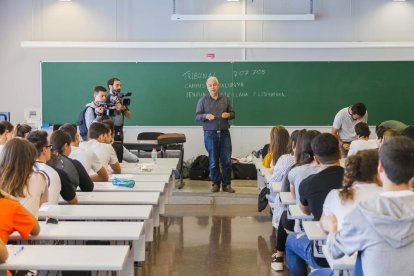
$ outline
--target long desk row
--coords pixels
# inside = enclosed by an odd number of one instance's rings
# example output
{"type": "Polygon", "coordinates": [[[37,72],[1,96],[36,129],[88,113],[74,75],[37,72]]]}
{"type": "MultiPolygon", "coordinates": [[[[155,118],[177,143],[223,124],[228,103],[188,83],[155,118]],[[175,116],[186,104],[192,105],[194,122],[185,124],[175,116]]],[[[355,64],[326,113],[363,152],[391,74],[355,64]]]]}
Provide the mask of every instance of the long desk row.
{"type": "MultiPolygon", "coordinates": [[[[24,249],[24,253],[11,254],[6,263],[0,265],[0,275],[7,269],[20,270],[29,269],[55,271],[71,270],[106,271],[114,271],[121,275],[134,275],[133,263],[145,261],[145,242],[153,241],[153,228],[159,226],[159,215],[165,213],[165,206],[174,186],[173,170],[177,167],[178,158],[165,159],[158,162],[149,172],[147,166],[144,170],[136,164],[122,164],[123,171],[127,171],[129,175],[122,174],[117,177],[125,177],[134,179],[136,183],[134,188],[128,188],[113,186],[111,182],[96,182],[94,192],[78,193],[78,205],[68,205],[63,201],[58,205],[43,205],[39,212],[39,220],[46,220],[40,221],[41,231],[38,236],[29,238],[31,242],[60,240],[65,242],[66,246],[46,245],[23,245],[27,241],[22,241],[16,232],[9,239],[19,241],[24,249]],[[98,246],[84,245],[86,240],[90,241],[99,240],[106,240],[111,242],[111,246],[98,246]],[[48,218],[53,218],[59,223],[55,224],[46,223],[48,218]],[[74,257],[72,262],[71,256],[83,256],[83,262],[74,257]],[[112,256],[115,254],[119,257],[109,260],[104,256],[112,256]],[[33,255],[35,262],[27,260],[33,255]],[[57,258],[48,258],[49,254],[57,258]],[[65,261],[70,260],[70,265],[65,261]],[[124,255],[121,250],[125,251],[124,255]]],[[[140,159],[141,164],[150,163],[149,159],[145,160],[140,159]]],[[[10,251],[15,250],[10,246],[10,251]]]]}

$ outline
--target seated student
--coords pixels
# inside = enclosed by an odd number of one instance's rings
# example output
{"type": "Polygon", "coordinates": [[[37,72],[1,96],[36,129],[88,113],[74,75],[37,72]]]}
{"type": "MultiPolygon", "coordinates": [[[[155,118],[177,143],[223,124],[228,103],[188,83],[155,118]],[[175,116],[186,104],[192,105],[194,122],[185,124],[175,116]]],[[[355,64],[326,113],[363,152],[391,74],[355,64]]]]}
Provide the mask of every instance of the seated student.
{"type": "Polygon", "coordinates": [[[79,136],[77,130],[73,125],[69,124],[63,124],[59,129],[63,131],[70,136],[71,140],[71,152],[69,158],[77,160],[84,166],[85,170],[89,173],[93,172],[94,174],[90,175],[91,180],[95,182],[105,182],[109,179],[107,170],[100,162],[98,158],[93,151],[78,147],[80,143],[79,136]]]}
{"type": "Polygon", "coordinates": [[[13,138],[13,131],[14,127],[13,126],[10,122],[6,121],[1,121],[0,124],[0,153],[6,142],[13,138]]]}
{"type": "Polygon", "coordinates": [[[17,198],[20,202],[33,216],[37,217],[40,206],[44,203],[48,201],[48,189],[45,177],[40,173],[34,171],[33,168],[37,156],[35,147],[31,143],[26,140],[18,138],[13,138],[5,145],[0,155],[0,188],[6,192],[17,198]]]}
{"type": "Polygon", "coordinates": [[[26,124],[17,124],[15,128],[15,136],[18,137],[22,138],[26,138],[26,136],[32,129],[32,127],[26,124]]]}
{"type": "Polygon", "coordinates": [[[355,125],[355,131],[357,138],[357,140],[352,141],[348,152],[348,156],[350,156],[356,154],[359,150],[370,149],[376,149],[377,145],[376,140],[370,140],[369,137],[371,132],[367,124],[363,122],[361,122],[355,125]]]}
{"type": "Polygon", "coordinates": [[[270,139],[269,150],[262,162],[263,166],[267,168],[271,168],[273,173],[273,168],[280,156],[284,155],[284,154],[288,153],[289,149],[289,134],[287,130],[282,126],[273,126],[270,132],[270,139]]]}
{"type": "Polygon", "coordinates": [[[45,131],[41,131],[38,130],[30,132],[27,136],[26,139],[34,145],[36,149],[37,153],[37,157],[35,165],[36,171],[43,173],[48,181],[49,198],[48,202],[53,205],[57,205],[59,201],[59,194],[63,199],[71,204],[76,204],[77,202],[76,190],[66,175],[66,177],[61,177],[60,174],[66,174],[64,171],[58,172],[53,168],[46,163],[51,159],[51,146],[48,142],[47,138],[49,134],[45,131]]]}
{"type": "Polygon", "coordinates": [[[92,123],[89,129],[89,141],[81,144],[80,145],[81,148],[86,148],[92,150],[98,157],[100,161],[103,166],[110,166],[115,174],[121,174],[121,167],[119,163],[115,152],[112,146],[106,143],[110,134],[110,129],[105,126],[104,124],[100,123],[92,123]]]}
{"type": "Polygon", "coordinates": [[[379,146],[379,149],[382,145],[382,144],[390,138],[393,137],[400,136],[400,133],[397,131],[393,129],[387,129],[383,132],[383,136],[379,146]]]}
{"type": "Polygon", "coordinates": [[[375,130],[377,137],[377,148],[380,148],[381,143],[382,145],[383,140],[383,136],[385,131],[389,129],[389,128],[383,126],[377,125],[375,130]]]}
{"type": "Polygon", "coordinates": [[[15,199],[0,189],[0,256],[0,263],[4,263],[8,256],[7,249],[4,244],[7,244],[9,237],[13,232],[17,231],[23,238],[27,238],[30,234],[34,236],[38,235],[40,231],[40,227],[38,223],[36,218],[29,212],[15,199]]]}
{"type": "MultiPolygon", "coordinates": [[[[311,130],[310,131],[302,130],[298,136],[297,145],[295,153],[296,162],[290,169],[287,175],[286,184],[290,186],[289,189],[293,196],[299,204],[299,195],[298,191],[300,183],[311,174],[315,174],[319,168],[319,166],[314,159],[314,154],[311,148],[311,143],[312,139],[321,133],[319,131],[311,130]]],[[[288,231],[300,232],[301,231],[299,223],[294,220],[289,220],[287,217],[287,212],[284,206],[284,211],[281,216],[278,228],[276,248],[277,250],[275,257],[272,262],[271,266],[274,271],[284,271],[284,257],[286,249],[286,240],[288,235],[288,231]]]]}
{"type": "Polygon", "coordinates": [[[137,156],[128,150],[120,143],[115,143],[114,140],[114,134],[115,136],[114,127],[114,123],[112,120],[106,119],[108,120],[103,120],[102,123],[104,124],[111,130],[110,135],[107,140],[106,143],[111,144],[113,147],[117,155],[118,160],[121,164],[122,161],[133,163],[139,162],[139,160],[137,156]]]}
{"type": "MultiPolygon", "coordinates": [[[[333,135],[326,132],[315,137],[312,141],[311,146],[314,154],[316,162],[320,164],[320,171],[310,176],[303,180],[299,187],[300,201],[299,206],[304,213],[313,215],[315,221],[319,221],[322,214],[323,207],[323,203],[328,193],[333,189],[339,189],[342,185],[344,170],[339,164],[339,160],[341,156],[338,139],[333,135]]],[[[314,252],[313,248],[315,246],[303,233],[293,233],[288,236],[286,243],[286,255],[289,268],[292,275],[307,275],[307,262],[313,269],[325,267],[329,267],[323,255],[319,254],[319,250],[314,252]]]]}
{"type": "Polygon", "coordinates": [[[70,142],[71,144],[71,139],[68,134],[61,130],[57,130],[52,133],[50,140],[52,147],[52,153],[50,162],[53,166],[63,170],[67,173],[72,183],[77,190],[78,186],[82,191],[88,192],[93,190],[94,185],[85,169],[79,161],[71,159],[68,157],[71,151],[70,142]]]}
{"type": "Polygon", "coordinates": [[[382,181],[384,191],[379,196],[358,204],[344,219],[342,223],[342,227],[338,232],[338,224],[334,215],[324,221],[324,226],[329,232],[326,245],[333,258],[340,258],[346,254],[350,255],[359,251],[360,260],[353,271],[361,272],[365,275],[413,275],[412,262],[412,254],[414,250],[414,229],[413,225],[414,217],[414,194],[410,189],[408,181],[414,177],[414,142],[406,137],[394,137],[383,143],[379,151],[378,173],[382,181]]]}

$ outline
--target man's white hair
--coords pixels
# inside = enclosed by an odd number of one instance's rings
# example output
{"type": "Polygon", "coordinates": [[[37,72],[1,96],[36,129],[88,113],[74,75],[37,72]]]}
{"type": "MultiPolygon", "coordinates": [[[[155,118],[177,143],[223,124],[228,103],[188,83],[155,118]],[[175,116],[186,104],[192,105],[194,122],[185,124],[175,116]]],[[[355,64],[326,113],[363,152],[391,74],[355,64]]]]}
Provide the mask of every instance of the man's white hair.
{"type": "Polygon", "coordinates": [[[208,77],[208,79],[206,81],[206,86],[209,80],[215,80],[218,84],[219,82],[217,78],[218,77],[213,76],[212,76],[208,77]]]}

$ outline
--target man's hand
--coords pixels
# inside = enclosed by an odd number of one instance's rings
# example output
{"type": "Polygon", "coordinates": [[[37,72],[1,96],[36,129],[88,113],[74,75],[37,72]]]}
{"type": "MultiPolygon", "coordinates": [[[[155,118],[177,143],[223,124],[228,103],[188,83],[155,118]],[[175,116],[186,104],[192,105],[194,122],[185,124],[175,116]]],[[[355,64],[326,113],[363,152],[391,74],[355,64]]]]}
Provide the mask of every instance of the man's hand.
{"type": "Polygon", "coordinates": [[[331,214],[327,215],[323,215],[320,220],[320,224],[322,229],[327,232],[330,233],[335,233],[337,230],[337,219],[335,215],[334,214],[331,214]]]}
{"type": "Polygon", "coordinates": [[[350,146],[350,144],[348,143],[343,143],[342,145],[343,149],[348,150],[349,150],[350,146]]]}
{"type": "Polygon", "coordinates": [[[230,117],[230,113],[224,112],[222,114],[222,118],[226,119],[230,117]]]}
{"type": "Polygon", "coordinates": [[[212,114],[207,114],[206,117],[206,119],[210,121],[215,119],[215,116],[212,114]]]}
{"type": "Polygon", "coordinates": [[[123,106],[118,102],[115,107],[116,107],[117,112],[118,111],[121,111],[123,106]]]}
{"type": "Polygon", "coordinates": [[[104,107],[99,107],[95,109],[97,113],[101,114],[102,115],[105,109],[104,107]]]}

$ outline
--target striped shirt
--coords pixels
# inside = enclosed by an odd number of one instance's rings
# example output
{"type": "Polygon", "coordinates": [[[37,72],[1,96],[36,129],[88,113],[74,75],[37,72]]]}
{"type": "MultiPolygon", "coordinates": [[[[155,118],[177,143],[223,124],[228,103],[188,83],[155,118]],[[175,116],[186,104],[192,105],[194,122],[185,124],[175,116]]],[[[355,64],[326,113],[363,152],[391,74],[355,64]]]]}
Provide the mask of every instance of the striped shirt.
{"type": "Polygon", "coordinates": [[[289,168],[295,164],[295,158],[293,155],[289,154],[285,154],[280,157],[274,167],[273,174],[269,181],[270,182],[279,182],[283,180],[289,168]]]}
{"type": "Polygon", "coordinates": [[[362,118],[355,120],[353,119],[351,114],[349,114],[349,110],[348,112],[349,107],[346,107],[342,109],[336,114],[333,124],[333,128],[338,129],[338,135],[341,140],[345,142],[350,142],[356,139],[357,139],[354,127],[357,123],[362,122],[363,122],[367,123],[368,115],[368,110],[362,118]]]}

